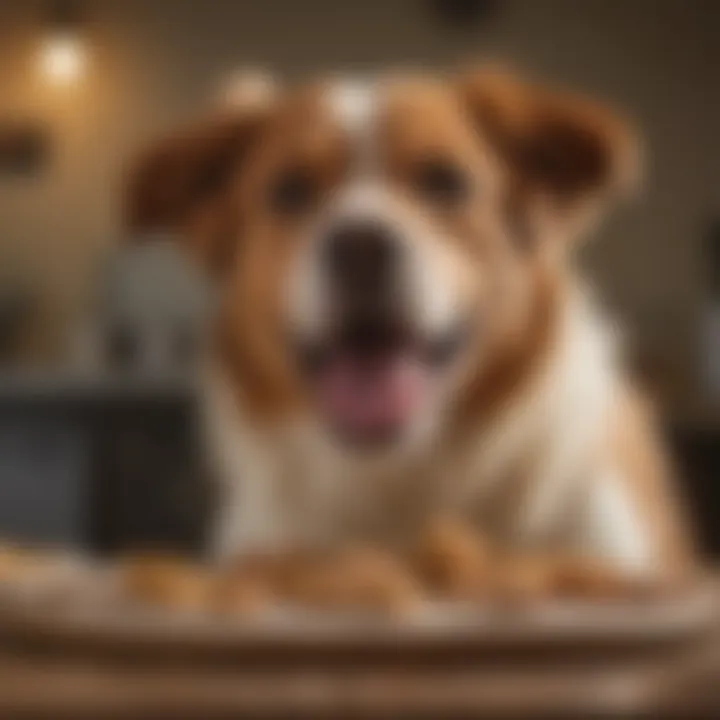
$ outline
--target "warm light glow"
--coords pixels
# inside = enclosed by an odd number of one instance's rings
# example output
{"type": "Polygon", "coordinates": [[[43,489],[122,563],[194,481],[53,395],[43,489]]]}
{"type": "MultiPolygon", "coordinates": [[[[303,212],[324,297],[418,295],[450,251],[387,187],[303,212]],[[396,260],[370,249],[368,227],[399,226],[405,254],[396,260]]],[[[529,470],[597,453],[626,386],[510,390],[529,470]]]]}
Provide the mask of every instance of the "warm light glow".
{"type": "Polygon", "coordinates": [[[83,74],[86,59],[84,46],[80,38],[75,33],[56,33],[46,39],[40,53],[40,66],[42,73],[55,82],[65,84],[76,80],[83,74]]]}
{"type": "Polygon", "coordinates": [[[258,69],[247,69],[235,71],[221,87],[220,98],[221,104],[234,108],[260,108],[269,104],[274,97],[277,89],[274,80],[268,72],[258,69]]]}

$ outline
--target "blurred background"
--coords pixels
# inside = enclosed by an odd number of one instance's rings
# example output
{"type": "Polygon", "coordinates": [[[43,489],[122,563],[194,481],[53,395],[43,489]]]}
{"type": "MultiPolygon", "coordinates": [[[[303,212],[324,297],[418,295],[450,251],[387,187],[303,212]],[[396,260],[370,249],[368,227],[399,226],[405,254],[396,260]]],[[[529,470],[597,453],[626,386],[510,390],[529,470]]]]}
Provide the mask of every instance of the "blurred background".
{"type": "Polygon", "coordinates": [[[637,200],[617,213],[585,249],[582,261],[604,297],[629,329],[631,361],[661,403],[704,549],[720,555],[720,91],[720,3],[715,0],[295,0],[89,0],[78,2],[3,0],[0,4],[0,536],[66,542],[110,552],[153,541],[200,548],[208,497],[197,452],[192,369],[205,299],[199,278],[168,241],[142,245],[123,231],[119,209],[124,169],[137,151],[168,128],[179,126],[219,101],[241,69],[262,67],[293,80],[328,70],[408,66],[446,69],[471,58],[503,60],[549,80],[594,94],[624,109],[644,132],[648,162],[645,188],[637,200]]]}

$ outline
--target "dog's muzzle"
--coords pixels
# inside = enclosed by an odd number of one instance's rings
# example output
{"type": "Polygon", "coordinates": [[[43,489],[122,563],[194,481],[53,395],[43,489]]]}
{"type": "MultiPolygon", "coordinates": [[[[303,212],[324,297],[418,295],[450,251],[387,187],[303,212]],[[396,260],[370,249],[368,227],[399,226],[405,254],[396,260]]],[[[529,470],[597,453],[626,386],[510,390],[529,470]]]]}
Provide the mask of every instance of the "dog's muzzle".
{"type": "Polygon", "coordinates": [[[432,393],[436,374],[455,354],[464,341],[465,329],[458,325],[430,335],[423,332],[414,313],[410,249],[406,238],[387,221],[370,217],[354,217],[335,222],[320,239],[319,258],[321,276],[327,289],[328,319],[326,330],[318,337],[301,339],[296,344],[297,356],[324,418],[338,435],[357,444],[376,444],[397,438],[432,393]]]}
{"type": "Polygon", "coordinates": [[[398,236],[390,227],[377,220],[354,220],[339,224],[329,232],[323,243],[322,258],[329,288],[332,309],[331,323],[334,342],[356,357],[371,357],[394,351],[409,339],[409,317],[403,301],[402,256],[404,249],[398,236]]]}

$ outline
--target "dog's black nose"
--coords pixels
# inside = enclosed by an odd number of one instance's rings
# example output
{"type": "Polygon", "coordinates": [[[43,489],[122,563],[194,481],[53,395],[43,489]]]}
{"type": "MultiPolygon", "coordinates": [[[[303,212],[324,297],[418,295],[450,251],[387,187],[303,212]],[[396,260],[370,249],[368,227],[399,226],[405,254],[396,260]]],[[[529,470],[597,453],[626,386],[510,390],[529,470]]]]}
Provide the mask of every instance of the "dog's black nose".
{"type": "Polygon", "coordinates": [[[355,219],[338,225],[327,235],[324,251],[326,271],[332,289],[337,341],[353,353],[374,354],[386,351],[403,341],[404,334],[403,309],[400,275],[398,271],[402,252],[401,240],[393,228],[373,219],[355,219]]]}
{"type": "Polygon", "coordinates": [[[332,230],[326,239],[325,250],[325,260],[329,275],[342,295],[385,290],[392,280],[398,260],[400,245],[394,231],[379,221],[362,219],[344,222],[332,230]]]}

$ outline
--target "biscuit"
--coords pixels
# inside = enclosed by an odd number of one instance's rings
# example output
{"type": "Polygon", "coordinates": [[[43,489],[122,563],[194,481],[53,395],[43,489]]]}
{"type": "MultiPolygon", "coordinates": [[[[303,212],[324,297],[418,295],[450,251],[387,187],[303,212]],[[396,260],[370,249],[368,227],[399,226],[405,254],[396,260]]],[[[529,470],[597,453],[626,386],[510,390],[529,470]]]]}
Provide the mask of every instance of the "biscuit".
{"type": "Polygon", "coordinates": [[[445,520],[439,520],[431,525],[424,537],[415,555],[415,564],[419,574],[431,594],[458,599],[476,599],[484,594],[490,581],[493,561],[492,552],[483,538],[461,523],[445,520]]]}
{"type": "Polygon", "coordinates": [[[317,608],[337,610],[361,610],[382,611],[400,615],[411,610],[420,600],[421,590],[409,571],[399,560],[390,554],[371,548],[352,548],[324,558],[317,558],[298,569],[293,579],[292,598],[296,602],[317,608]]]}
{"type": "Polygon", "coordinates": [[[655,595],[663,590],[663,584],[649,577],[625,572],[605,563],[587,558],[573,557],[555,559],[553,570],[553,590],[556,597],[588,600],[637,599],[655,595]]]}
{"type": "Polygon", "coordinates": [[[226,572],[216,575],[209,590],[207,601],[209,611],[224,616],[237,616],[256,615],[268,609],[274,601],[272,590],[269,584],[258,576],[234,572],[226,572]]]}
{"type": "Polygon", "coordinates": [[[552,596],[555,589],[555,581],[554,566],[543,557],[516,555],[509,555],[498,559],[493,568],[490,594],[495,602],[512,606],[532,604],[546,600],[552,596]]]}
{"type": "Polygon", "coordinates": [[[211,595],[214,580],[208,570],[192,564],[176,557],[159,555],[143,555],[126,559],[121,567],[120,574],[121,593],[128,600],[144,604],[161,606],[181,610],[198,610],[206,606],[211,595]]]}

